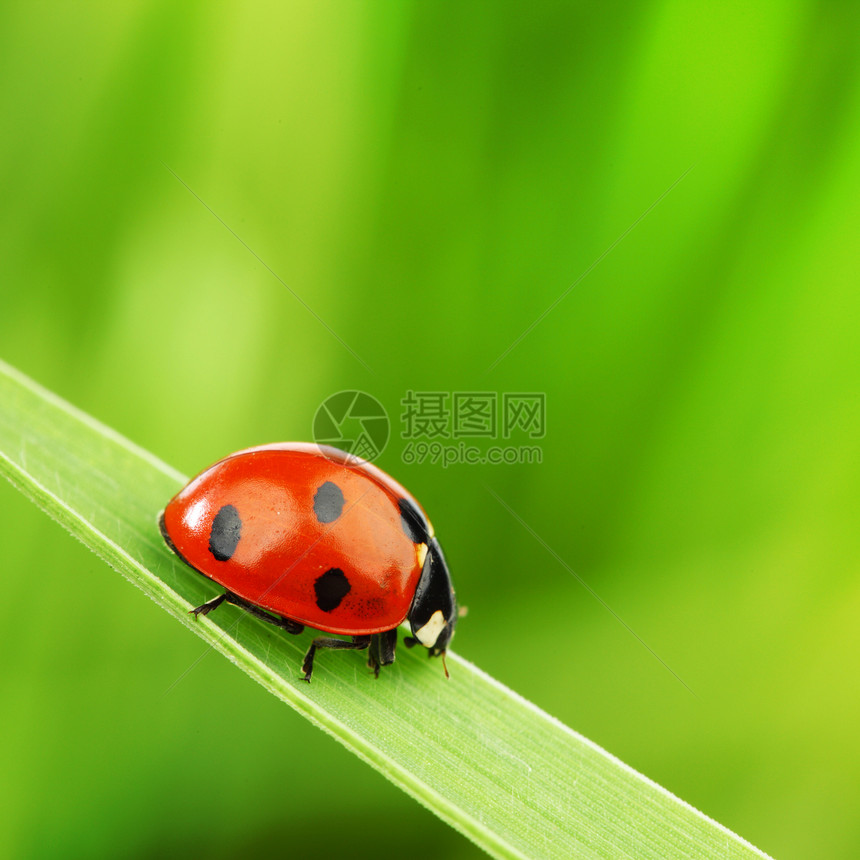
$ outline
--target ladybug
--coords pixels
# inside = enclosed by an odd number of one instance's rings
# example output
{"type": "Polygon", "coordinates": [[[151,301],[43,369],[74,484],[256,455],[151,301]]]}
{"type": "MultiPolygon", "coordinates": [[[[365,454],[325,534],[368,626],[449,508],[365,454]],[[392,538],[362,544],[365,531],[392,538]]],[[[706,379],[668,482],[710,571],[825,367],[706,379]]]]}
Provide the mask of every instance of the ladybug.
{"type": "Polygon", "coordinates": [[[204,616],[226,601],[295,635],[307,627],[351,638],[315,637],[302,662],[303,680],[310,682],[317,649],[369,649],[368,663],[378,678],[380,667],[394,662],[398,626],[408,618],[413,636],[403,639],[407,648],[421,643],[431,655],[444,657],[459,613],[445,557],[428,519],[414,497],[383,471],[336,448],[300,443],[279,443],[241,450],[211,465],[171,499],[158,519],[165,543],[187,564],[227,590],[190,612],[204,616]]]}

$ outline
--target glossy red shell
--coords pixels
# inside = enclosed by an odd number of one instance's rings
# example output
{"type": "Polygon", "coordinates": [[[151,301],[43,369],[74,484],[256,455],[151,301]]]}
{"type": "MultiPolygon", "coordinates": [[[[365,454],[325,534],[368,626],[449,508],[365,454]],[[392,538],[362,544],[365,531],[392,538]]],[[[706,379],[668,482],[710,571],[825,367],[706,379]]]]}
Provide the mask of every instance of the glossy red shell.
{"type": "Polygon", "coordinates": [[[405,497],[421,510],[415,499],[399,484],[372,464],[348,459],[341,451],[314,445],[285,443],[246,449],[217,462],[194,479],[169,502],[164,511],[162,527],[177,553],[196,570],[243,598],[274,613],[324,631],[341,634],[364,635],[393,629],[407,617],[422,569],[423,545],[416,545],[403,530],[398,502],[405,497]],[[226,505],[235,506],[241,520],[241,536],[230,559],[219,562],[208,547],[215,515],[226,505]],[[331,612],[320,608],[314,586],[319,576],[333,568],[341,569],[349,582],[349,591],[331,612]],[[314,512],[314,496],[324,482],[332,482],[342,491],[344,503],[341,515],[329,523],[320,522],[314,512]]]}

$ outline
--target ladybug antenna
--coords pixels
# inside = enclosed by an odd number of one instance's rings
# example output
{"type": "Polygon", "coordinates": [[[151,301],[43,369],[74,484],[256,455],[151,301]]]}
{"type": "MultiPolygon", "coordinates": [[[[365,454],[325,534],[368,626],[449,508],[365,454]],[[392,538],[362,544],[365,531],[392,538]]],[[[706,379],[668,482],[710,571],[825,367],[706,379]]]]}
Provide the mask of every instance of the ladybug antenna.
{"type": "Polygon", "coordinates": [[[443,668],[446,679],[450,678],[449,671],[448,673],[446,662],[446,652],[442,650],[441,655],[443,668]]]}

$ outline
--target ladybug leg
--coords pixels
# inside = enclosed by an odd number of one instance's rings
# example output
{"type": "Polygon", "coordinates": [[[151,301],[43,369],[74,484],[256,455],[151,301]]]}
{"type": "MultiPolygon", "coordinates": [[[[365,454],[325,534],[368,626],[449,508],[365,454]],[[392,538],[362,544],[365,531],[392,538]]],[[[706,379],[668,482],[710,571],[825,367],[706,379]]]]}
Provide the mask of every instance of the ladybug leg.
{"type": "Polygon", "coordinates": [[[298,634],[304,631],[304,625],[286,618],[275,616],[268,613],[230,591],[226,591],[213,599],[189,611],[197,617],[201,614],[206,615],[226,601],[244,610],[254,617],[286,630],[292,634],[298,634]]]}
{"type": "Polygon", "coordinates": [[[376,677],[379,676],[380,667],[392,664],[395,659],[395,654],[397,642],[397,629],[395,629],[372,635],[370,645],[368,660],[368,666],[373,669],[376,677]]]}
{"type": "Polygon", "coordinates": [[[303,661],[302,669],[305,673],[303,680],[310,682],[313,671],[313,666],[315,654],[318,648],[327,648],[335,650],[361,650],[367,648],[371,641],[371,636],[367,635],[353,637],[349,640],[337,639],[329,637],[318,637],[314,639],[303,661]]]}
{"type": "Polygon", "coordinates": [[[221,597],[228,602],[244,610],[257,619],[262,620],[273,625],[286,630],[290,633],[296,635],[302,633],[304,629],[304,625],[286,618],[270,614],[232,592],[228,591],[221,597]]]}
{"type": "Polygon", "coordinates": [[[214,609],[221,605],[226,598],[228,593],[226,592],[219,595],[215,598],[189,611],[189,614],[193,614],[196,618],[200,615],[206,615],[214,609]]]}

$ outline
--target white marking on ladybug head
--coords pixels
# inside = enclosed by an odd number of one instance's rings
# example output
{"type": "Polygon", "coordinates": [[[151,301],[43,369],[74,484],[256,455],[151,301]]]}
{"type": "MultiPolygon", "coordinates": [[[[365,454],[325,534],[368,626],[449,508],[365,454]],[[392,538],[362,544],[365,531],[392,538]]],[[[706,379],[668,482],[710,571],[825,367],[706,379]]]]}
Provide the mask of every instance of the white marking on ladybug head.
{"type": "Polygon", "coordinates": [[[428,552],[428,548],[426,543],[421,543],[416,546],[418,567],[423,568],[424,563],[428,552]]]}
{"type": "Polygon", "coordinates": [[[419,630],[415,631],[415,637],[425,647],[430,648],[434,646],[440,634],[447,624],[446,620],[441,610],[436,610],[425,624],[419,630]]]}

